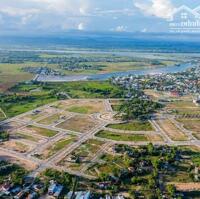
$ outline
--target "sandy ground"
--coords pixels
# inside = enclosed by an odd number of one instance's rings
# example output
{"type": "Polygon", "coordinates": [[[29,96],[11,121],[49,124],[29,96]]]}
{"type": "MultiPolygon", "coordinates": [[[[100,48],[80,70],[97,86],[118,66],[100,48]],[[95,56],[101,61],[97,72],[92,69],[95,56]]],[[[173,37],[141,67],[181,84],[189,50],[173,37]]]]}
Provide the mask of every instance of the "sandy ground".
{"type": "Polygon", "coordinates": [[[5,148],[21,153],[25,153],[29,151],[30,149],[30,147],[29,146],[24,144],[24,143],[18,141],[10,140],[8,141],[7,141],[1,144],[0,146],[3,146],[5,148]]]}
{"type": "Polygon", "coordinates": [[[68,130],[70,130],[78,132],[85,133],[89,131],[94,128],[97,124],[98,123],[91,118],[92,117],[86,116],[75,116],[66,121],[56,126],[59,128],[62,128],[68,130]]]}
{"type": "Polygon", "coordinates": [[[169,120],[167,119],[158,119],[157,121],[159,125],[170,138],[175,141],[183,141],[188,140],[188,137],[179,129],[169,120]]]}
{"type": "Polygon", "coordinates": [[[70,108],[74,106],[79,107],[87,107],[88,109],[88,114],[90,114],[98,112],[105,112],[105,109],[104,104],[102,100],[97,100],[90,99],[86,100],[68,100],[60,102],[59,103],[57,107],[60,109],[68,110],[70,108]]]}
{"type": "Polygon", "coordinates": [[[36,164],[31,161],[26,160],[28,159],[20,159],[16,157],[13,157],[1,151],[0,152],[0,160],[9,161],[9,162],[14,163],[20,165],[26,169],[30,171],[34,170],[35,168],[36,170],[37,165],[38,164],[36,164]]]}
{"type": "Polygon", "coordinates": [[[174,185],[176,186],[177,190],[182,191],[199,191],[200,189],[200,183],[175,183],[174,185]]]}
{"type": "Polygon", "coordinates": [[[151,135],[147,135],[149,141],[152,142],[158,142],[156,141],[160,142],[158,141],[163,141],[163,137],[162,139],[161,135],[155,134],[149,134],[151,135]]]}

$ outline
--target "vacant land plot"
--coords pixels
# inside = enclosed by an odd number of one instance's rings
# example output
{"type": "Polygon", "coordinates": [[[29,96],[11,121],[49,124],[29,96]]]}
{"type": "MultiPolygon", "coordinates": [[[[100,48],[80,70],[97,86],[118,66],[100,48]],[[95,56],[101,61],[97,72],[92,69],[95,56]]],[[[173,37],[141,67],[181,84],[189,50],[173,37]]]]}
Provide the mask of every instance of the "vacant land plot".
{"type": "Polygon", "coordinates": [[[47,129],[34,126],[30,125],[26,127],[22,130],[25,132],[26,130],[31,133],[40,135],[46,137],[52,137],[56,135],[57,133],[57,132],[47,129]]]}
{"type": "Polygon", "coordinates": [[[66,147],[70,144],[74,142],[75,141],[75,137],[67,137],[69,138],[61,139],[55,143],[44,150],[42,154],[38,154],[37,157],[42,159],[46,159],[57,153],[59,151],[66,147]]]}
{"type": "Polygon", "coordinates": [[[47,109],[42,109],[33,111],[33,112],[22,117],[20,119],[27,121],[29,121],[37,119],[46,115],[48,116],[49,114],[53,114],[55,111],[55,109],[51,108],[45,108],[47,109]]]}
{"type": "Polygon", "coordinates": [[[148,135],[146,135],[149,141],[152,142],[162,142],[163,140],[162,136],[158,134],[154,134],[152,133],[148,135]]]}
{"type": "Polygon", "coordinates": [[[89,131],[94,128],[97,124],[98,123],[91,118],[91,117],[83,115],[82,116],[78,115],[78,116],[71,117],[71,118],[63,122],[56,126],[59,128],[65,129],[78,132],[84,133],[89,131]]]}
{"type": "Polygon", "coordinates": [[[109,139],[117,141],[129,141],[131,142],[148,141],[148,139],[146,135],[140,134],[142,135],[134,134],[116,133],[108,131],[103,130],[99,132],[95,135],[98,137],[109,139]]]}
{"type": "Polygon", "coordinates": [[[66,113],[60,114],[62,113],[57,113],[59,114],[55,114],[50,116],[46,118],[41,120],[42,121],[37,122],[39,123],[47,125],[55,124],[61,121],[66,119],[70,114],[66,113]]]}
{"type": "Polygon", "coordinates": [[[192,131],[195,133],[193,133],[195,137],[198,137],[196,138],[200,139],[200,119],[177,119],[177,121],[183,124],[185,129],[190,130],[188,131],[192,131]]]}
{"type": "Polygon", "coordinates": [[[99,149],[100,151],[101,146],[105,143],[104,142],[97,140],[92,139],[87,141],[86,142],[73,152],[72,151],[72,156],[76,156],[80,157],[85,158],[93,157],[96,153],[99,149]]]}
{"type": "Polygon", "coordinates": [[[123,101],[124,100],[110,100],[111,108],[112,106],[113,111],[119,111],[119,109],[123,101]]]}
{"type": "Polygon", "coordinates": [[[188,140],[188,137],[178,128],[168,119],[160,119],[156,121],[158,122],[158,123],[161,128],[172,140],[177,141],[183,141],[188,140]]]}
{"type": "Polygon", "coordinates": [[[149,122],[133,121],[132,122],[117,124],[111,124],[107,126],[107,127],[115,129],[123,130],[132,131],[152,131],[154,130],[152,126],[149,122]]]}
{"type": "Polygon", "coordinates": [[[10,140],[11,141],[4,142],[0,145],[3,147],[20,153],[25,153],[30,150],[30,147],[29,146],[22,143],[18,141],[10,140]]]}
{"type": "Polygon", "coordinates": [[[94,164],[90,167],[89,168],[87,172],[90,175],[96,176],[100,176],[101,173],[105,173],[111,175],[115,172],[120,171],[122,168],[125,169],[128,167],[124,161],[123,162],[124,158],[121,156],[115,156],[108,154],[103,154],[100,159],[101,159],[102,163],[98,163],[94,164]],[[106,163],[103,163],[104,162],[106,163]]]}
{"type": "Polygon", "coordinates": [[[84,143],[78,148],[72,152],[69,156],[65,157],[62,161],[59,162],[59,165],[62,166],[69,168],[73,170],[80,170],[82,166],[82,164],[86,164],[90,163],[90,161],[101,148],[101,147],[104,143],[104,142],[92,139],[90,140],[89,140],[84,143]]]}
{"type": "Polygon", "coordinates": [[[175,113],[180,115],[185,116],[200,115],[200,107],[196,105],[191,101],[174,101],[176,102],[169,103],[166,108],[169,110],[173,110],[175,113]]]}
{"type": "Polygon", "coordinates": [[[174,185],[175,185],[177,190],[180,191],[187,191],[185,192],[190,191],[199,191],[200,189],[200,183],[197,183],[193,182],[191,183],[174,183],[174,185]]]}
{"type": "Polygon", "coordinates": [[[12,132],[12,134],[10,136],[11,138],[16,139],[21,139],[30,141],[35,142],[39,142],[40,139],[38,137],[25,134],[19,131],[20,132],[16,131],[18,132],[12,132]]]}
{"type": "Polygon", "coordinates": [[[89,114],[100,112],[104,112],[105,110],[104,106],[103,101],[99,100],[76,100],[74,104],[74,105],[67,107],[67,109],[65,110],[72,112],[78,113],[89,114]]]}

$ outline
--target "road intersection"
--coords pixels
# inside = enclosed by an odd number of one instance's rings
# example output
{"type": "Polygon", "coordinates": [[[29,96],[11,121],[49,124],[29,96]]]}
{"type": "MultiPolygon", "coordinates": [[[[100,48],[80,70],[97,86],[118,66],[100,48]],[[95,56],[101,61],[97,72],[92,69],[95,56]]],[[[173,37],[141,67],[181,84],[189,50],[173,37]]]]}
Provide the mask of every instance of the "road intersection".
{"type": "Polygon", "coordinates": [[[67,121],[76,115],[83,115],[79,113],[74,113],[70,112],[64,119],[62,118],[55,122],[51,124],[42,124],[40,121],[56,114],[62,114],[66,112],[66,111],[62,109],[56,108],[56,103],[53,103],[22,114],[12,118],[10,118],[0,123],[0,125],[6,125],[12,122],[19,123],[20,125],[12,128],[9,132],[13,133],[17,132],[21,132],[27,134],[22,130],[30,125],[32,126],[49,130],[56,132],[54,136],[50,137],[46,137],[32,132],[28,132],[29,136],[37,137],[40,141],[36,143],[33,141],[21,140],[22,143],[29,145],[34,145],[33,149],[23,153],[18,152],[14,150],[4,147],[0,147],[0,151],[8,156],[18,159],[30,162],[30,164],[35,164],[36,168],[30,174],[30,176],[36,176],[47,168],[54,168],[60,170],[69,172],[69,173],[88,178],[93,179],[94,177],[87,174],[86,172],[90,164],[88,165],[83,165],[79,171],[75,171],[69,168],[67,168],[58,164],[64,158],[69,155],[87,141],[92,139],[97,140],[104,142],[101,147],[91,159],[90,162],[91,164],[99,161],[100,156],[111,148],[116,144],[124,144],[132,146],[140,146],[149,144],[150,141],[134,141],[136,142],[128,141],[117,141],[105,138],[101,138],[96,135],[99,131],[103,130],[107,130],[116,133],[151,135],[159,135],[162,137],[162,141],[151,141],[155,145],[183,146],[188,146],[192,145],[200,147],[200,140],[193,136],[193,132],[186,130],[180,123],[175,120],[175,118],[169,115],[162,115],[162,117],[168,119],[185,135],[188,139],[184,141],[174,141],[165,130],[162,129],[158,123],[156,117],[149,121],[152,125],[155,130],[153,131],[126,131],[108,128],[107,125],[113,121],[113,123],[119,123],[119,121],[114,121],[112,116],[116,113],[112,109],[109,98],[105,100],[100,100],[103,102],[105,110],[103,114],[95,113],[91,114],[91,117],[96,123],[95,127],[91,128],[85,133],[73,131],[66,129],[56,127],[61,123],[67,121]],[[75,141],[69,144],[51,156],[45,159],[40,159],[34,154],[40,154],[48,147],[53,145],[59,141],[70,136],[76,136],[75,141]],[[40,112],[45,111],[43,112],[47,113],[35,119],[29,120],[25,120],[23,119],[38,111],[40,112]],[[48,113],[47,109],[51,109],[52,110],[48,113]]]}

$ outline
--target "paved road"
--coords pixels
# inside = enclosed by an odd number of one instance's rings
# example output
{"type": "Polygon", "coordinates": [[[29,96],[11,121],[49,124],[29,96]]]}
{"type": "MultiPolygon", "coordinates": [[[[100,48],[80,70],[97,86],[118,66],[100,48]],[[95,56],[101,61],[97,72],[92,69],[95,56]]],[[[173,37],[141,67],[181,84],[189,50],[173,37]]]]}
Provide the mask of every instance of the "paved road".
{"type": "MultiPolygon", "coordinates": [[[[33,113],[33,110],[10,119],[0,122],[0,125],[5,124],[11,121],[20,123],[21,126],[14,128],[13,131],[22,129],[28,125],[34,125],[34,126],[51,130],[58,132],[54,137],[48,138],[37,134],[31,133],[32,136],[36,136],[44,140],[36,144],[33,150],[24,154],[18,153],[11,150],[0,147],[1,151],[9,156],[23,160],[29,161],[38,165],[37,169],[30,173],[31,176],[36,176],[47,168],[50,167],[60,170],[63,170],[73,174],[85,177],[90,179],[95,178],[84,173],[88,168],[88,165],[83,167],[80,172],[74,171],[57,165],[65,157],[71,154],[75,150],[79,147],[85,142],[90,139],[95,139],[100,140],[105,142],[105,143],[92,159],[91,162],[97,162],[100,155],[105,151],[112,145],[117,144],[124,144],[136,146],[146,145],[151,142],[133,142],[115,141],[107,139],[101,138],[95,136],[96,133],[103,129],[109,130],[114,132],[125,133],[133,133],[133,132],[110,129],[105,127],[112,121],[101,120],[99,114],[93,114],[91,118],[99,124],[96,127],[89,131],[85,133],[80,133],[62,129],[57,127],[58,124],[67,120],[77,114],[73,113],[68,116],[68,117],[63,120],[60,120],[59,123],[48,125],[37,123],[41,120],[51,116],[57,113],[64,113],[64,111],[50,106],[55,105],[55,102],[50,105],[46,105],[35,110],[44,110],[50,108],[54,110],[53,113],[48,113],[40,117],[33,121],[27,121],[20,119],[29,114],[33,113]],[[68,135],[76,135],[77,139],[76,142],[72,143],[67,147],[57,153],[46,160],[40,160],[34,157],[33,158],[33,154],[41,152],[59,140],[66,137],[68,135]]],[[[175,125],[184,133],[191,139],[187,141],[173,141],[156,122],[156,118],[150,121],[156,131],[150,132],[134,132],[140,134],[160,134],[163,138],[164,142],[153,142],[153,144],[158,145],[180,146],[185,145],[191,145],[200,146],[200,141],[193,136],[193,132],[187,130],[179,123],[175,119],[170,117],[169,119],[175,125]]],[[[108,98],[106,101],[101,99],[104,103],[105,108],[108,113],[113,113],[113,111],[108,98]]],[[[161,116],[164,117],[168,117],[170,116],[161,116]]],[[[32,144],[30,143],[27,142],[27,144],[32,144]]]]}

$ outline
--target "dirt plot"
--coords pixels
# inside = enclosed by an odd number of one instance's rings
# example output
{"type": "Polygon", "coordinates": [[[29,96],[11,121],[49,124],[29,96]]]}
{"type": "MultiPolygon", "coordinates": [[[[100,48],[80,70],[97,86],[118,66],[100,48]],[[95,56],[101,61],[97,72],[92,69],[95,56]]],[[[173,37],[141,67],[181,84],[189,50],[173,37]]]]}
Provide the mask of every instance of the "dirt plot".
{"type": "Polygon", "coordinates": [[[93,120],[90,116],[84,115],[77,115],[73,117],[72,117],[69,119],[63,122],[56,126],[56,127],[64,129],[78,132],[85,133],[93,129],[98,123],[97,121],[93,120]]]}
{"type": "Polygon", "coordinates": [[[161,128],[172,140],[177,141],[184,141],[188,140],[188,137],[178,128],[168,119],[158,119],[157,122],[161,128]]]}
{"type": "Polygon", "coordinates": [[[177,190],[180,191],[199,191],[200,189],[200,183],[196,183],[192,182],[190,183],[176,183],[174,184],[177,190]]]}
{"type": "Polygon", "coordinates": [[[31,171],[35,169],[36,169],[37,165],[37,164],[33,162],[26,159],[21,159],[18,157],[12,157],[9,153],[9,155],[6,153],[2,151],[0,151],[0,160],[7,161],[11,163],[20,165],[26,169],[26,170],[31,171]]]}
{"type": "Polygon", "coordinates": [[[200,119],[177,119],[177,121],[183,124],[185,129],[190,130],[188,131],[193,131],[194,133],[192,134],[196,137],[198,138],[196,139],[200,139],[200,119]]]}
{"type": "Polygon", "coordinates": [[[12,121],[14,122],[9,122],[4,124],[0,126],[0,130],[1,129],[4,131],[10,131],[16,128],[18,128],[22,126],[23,126],[23,124],[16,122],[12,121]]]}
{"type": "Polygon", "coordinates": [[[40,136],[47,137],[52,137],[56,135],[57,133],[57,132],[47,129],[34,126],[30,125],[28,126],[27,126],[22,129],[20,129],[20,131],[26,133],[24,134],[31,135],[36,134],[40,136]]]}
{"type": "Polygon", "coordinates": [[[183,124],[184,124],[184,128],[185,128],[192,131],[199,133],[200,133],[200,119],[177,119],[177,121],[183,124]]]}
{"type": "Polygon", "coordinates": [[[1,147],[6,148],[20,153],[24,153],[28,152],[31,148],[27,145],[25,145],[25,144],[18,141],[10,140],[9,141],[3,142],[0,146],[3,146],[1,147]]]}
{"type": "Polygon", "coordinates": [[[177,114],[182,115],[193,115],[197,114],[196,115],[200,114],[200,107],[196,105],[191,101],[185,101],[181,100],[179,101],[175,101],[168,104],[166,108],[168,110],[174,110],[177,114]]]}
{"type": "Polygon", "coordinates": [[[152,134],[154,133],[147,135],[148,140],[151,142],[160,142],[164,141],[161,135],[157,134],[152,134]]]}
{"type": "Polygon", "coordinates": [[[56,107],[62,109],[63,111],[63,109],[71,112],[87,114],[91,114],[99,112],[101,113],[106,111],[105,110],[104,104],[102,100],[93,100],[87,99],[89,100],[68,100],[60,102],[59,103],[56,107]]]}
{"type": "Polygon", "coordinates": [[[45,125],[49,125],[58,123],[60,121],[64,120],[69,116],[71,115],[68,113],[61,113],[63,114],[59,113],[57,114],[55,114],[48,117],[39,121],[38,123],[44,124],[45,125]]]}

